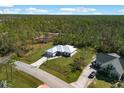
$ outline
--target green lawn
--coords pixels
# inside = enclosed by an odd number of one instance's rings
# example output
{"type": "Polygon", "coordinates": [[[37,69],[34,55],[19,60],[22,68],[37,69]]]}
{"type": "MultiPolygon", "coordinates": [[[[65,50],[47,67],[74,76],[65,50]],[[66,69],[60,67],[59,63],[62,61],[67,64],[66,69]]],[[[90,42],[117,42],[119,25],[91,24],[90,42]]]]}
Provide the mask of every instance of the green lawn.
{"type": "MultiPolygon", "coordinates": [[[[27,88],[38,87],[41,83],[42,85],[42,82],[31,76],[27,74],[17,70],[13,68],[12,77],[12,81],[13,82],[9,82],[9,87],[20,88],[27,88]]],[[[12,57],[12,59],[16,60],[20,61],[19,60],[27,63],[30,64],[36,61],[40,58],[41,58],[43,54],[44,54],[47,49],[52,47],[52,43],[48,43],[46,44],[34,44],[33,46],[33,50],[31,50],[22,57],[18,57],[14,54],[12,57]]],[[[7,79],[8,81],[7,77],[6,70],[5,66],[0,65],[0,80],[5,80],[7,79]]],[[[9,75],[9,80],[11,81],[10,78],[11,80],[11,75],[9,75]]],[[[9,66],[8,69],[10,68],[9,66]]]]}
{"type": "MultiPolygon", "coordinates": [[[[78,49],[77,53],[73,56],[71,57],[66,58],[68,57],[63,57],[56,59],[50,60],[43,64],[40,68],[54,75],[67,82],[70,83],[77,80],[81,72],[81,71],[71,72],[71,69],[69,64],[73,63],[75,61],[72,61],[76,58],[78,58],[83,57],[85,62],[87,63],[85,64],[89,64],[91,61],[91,59],[94,54],[94,50],[91,48],[81,48],[83,49],[78,49]]],[[[34,45],[34,49],[30,51],[22,57],[13,56],[14,61],[15,60],[19,60],[27,63],[30,64],[36,61],[43,56],[41,55],[44,54],[45,50],[47,50],[47,49],[52,47],[52,43],[46,43],[48,44],[40,45],[34,45]]],[[[22,79],[21,82],[22,80],[26,80],[25,77],[23,78],[19,78],[22,79]]],[[[14,87],[14,84],[12,84],[14,88],[15,87],[17,86],[15,85],[14,87]]],[[[82,65],[82,71],[83,69],[84,68],[82,65]]],[[[16,81],[16,77],[15,75],[15,79],[16,81]]],[[[28,75],[30,77],[28,74],[27,77],[28,79],[28,75]]],[[[35,80],[34,84],[36,82],[35,80]]],[[[20,82],[20,80],[18,81],[19,82],[20,82]]],[[[24,75],[24,73],[22,74],[24,75]]],[[[16,73],[15,74],[16,76],[16,73]]],[[[20,85],[21,87],[21,84],[20,85]]]]}
{"type": "Polygon", "coordinates": [[[96,80],[98,79],[94,80],[94,82],[89,85],[89,88],[110,88],[111,86],[111,84],[102,80],[96,80]]]}
{"type": "MultiPolygon", "coordinates": [[[[79,58],[83,56],[85,60],[85,61],[88,65],[91,61],[91,59],[94,54],[94,53],[93,49],[89,48],[85,48],[81,49],[78,49],[77,53],[73,56],[71,57],[63,57],[47,61],[47,62],[43,64],[40,68],[60,78],[63,80],[67,81],[65,82],[69,82],[69,83],[74,81],[77,80],[81,72],[82,71],[71,72],[71,69],[69,64],[73,63],[75,61],[72,61],[76,58],[79,58]]],[[[82,68],[83,70],[83,67],[82,68]]]]}
{"type": "Polygon", "coordinates": [[[52,43],[49,43],[45,44],[39,44],[33,45],[33,50],[31,50],[26,54],[22,57],[17,57],[15,54],[13,57],[14,60],[19,60],[27,63],[30,64],[38,60],[39,59],[40,59],[47,49],[52,47],[52,43]]]}
{"type": "MultiPolygon", "coordinates": [[[[27,74],[17,70],[13,68],[14,69],[12,73],[12,82],[9,82],[9,87],[20,88],[27,88],[38,87],[41,83],[42,85],[42,82],[31,76],[27,74]]],[[[36,61],[40,58],[41,58],[43,54],[45,51],[46,50],[51,47],[52,47],[52,43],[46,43],[48,44],[44,44],[40,45],[42,44],[37,44],[33,45],[34,48],[22,57],[18,57],[15,55],[13,55],[12,59],[16,60],[20,61],[19,60],[27,63],[30,64],[36,61]]],[[[6,70],[5,66],[0,65],[0,80],[6,80],[7,78],[6,70]]],[[[10,79],[11,74],[9,77],[10,79]]]]}
{"type": "Polygon", "coordinates": [[[9,87],[14,88],[33,88],[38,87],[41,83],[42,85],[42,82],[31,76],[27,74],[17,70],[13,67],[12,72],[11,74],[10,70],[11,72],[10,67],[11,66],[7,65],[8,72],[7,70],[8,74],[6,73],[6,67],[1,65],[0,66],[0,80],[7,80],[8,80],[9,84],[8,82],[9,87]],[[7,79],[7,75],[8,75],[8,79],[7,79]]]}

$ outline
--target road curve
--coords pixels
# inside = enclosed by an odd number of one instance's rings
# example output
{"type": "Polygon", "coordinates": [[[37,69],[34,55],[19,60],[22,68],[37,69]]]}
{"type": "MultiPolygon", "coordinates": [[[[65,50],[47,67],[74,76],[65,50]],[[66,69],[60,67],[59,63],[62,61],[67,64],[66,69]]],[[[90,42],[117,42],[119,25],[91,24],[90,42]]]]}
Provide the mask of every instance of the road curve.
{"type": "Polygon", "coordinates": [[[22,71],[33,76],[34,77],[42,81],[50,87],[53,88],[73,88],[73,86],[60,79],[56,77],[51,74],[49,74],[49,73],[42,70],[38,68],[36,68],[28,64],[18,61],[14,62],[14,63],[17,69],[22,71]]]}
{"type": "Polygon", "coordinates": [[[89,84],[93,82],[94,78],[93,79],[89,79],[88,76],[89,76],[91,72],[95,71],[95,72],[97,71],[90,67],[90,65],[92,64],[90,64],[86,66],[80,75],[77,81],[76,81],[70,84],[73,86],[77,88],[85,88],[89,86],[89,84]]]}

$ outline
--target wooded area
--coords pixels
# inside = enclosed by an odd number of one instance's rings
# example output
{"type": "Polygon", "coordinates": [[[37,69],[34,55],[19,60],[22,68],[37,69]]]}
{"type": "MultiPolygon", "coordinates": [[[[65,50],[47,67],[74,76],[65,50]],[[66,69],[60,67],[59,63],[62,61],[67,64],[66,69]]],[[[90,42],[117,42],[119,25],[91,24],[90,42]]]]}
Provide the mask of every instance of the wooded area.
{"type": "Polygon", "coordinates": [[[124,21],[124,16],[76,16],[65,15],[65,16],[59,15],[61,16],[47,15],[41,15],[43,16],[37,15],[0,15],[0,52],[1,56],[8,54],[10,52],[14,52],[18,54],[21,50],[25,52],[29,49],[25,46],[29,43],[32,44],[34,43],[34,39],[32,38],[47,34],[48,32],[53,33],[59,33],[59,35],[53,40],[54,44],[71,44],[77,47],[90,47],[94,48],[97,52],[114,52],[124,56],[124,24],[123,19],[124,21]]]}

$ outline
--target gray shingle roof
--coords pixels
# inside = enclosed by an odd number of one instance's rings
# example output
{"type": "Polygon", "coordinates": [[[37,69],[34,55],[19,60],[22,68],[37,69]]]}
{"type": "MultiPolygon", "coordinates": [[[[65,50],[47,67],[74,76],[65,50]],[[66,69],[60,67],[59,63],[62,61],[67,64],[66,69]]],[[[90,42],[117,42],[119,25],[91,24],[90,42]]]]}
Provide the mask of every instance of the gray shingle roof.
{"type": "Polygon", "coordinates": [[[120,63],[123,69],[124,69],[124,59],[119,59],[120,61],[120,63]]]}
{"type": "Polygon", "coordinates": [[[121,76],[124,72],[124,68],[123,70],[121,63],[120,65],[120,61],[117,57],[117,59],[112,60],[112,64],[116,69],[116,70],[121,76]]]}
{"type": "Polygon", "coordinates": [[[110,61],[114,59],[116,59],[116,57],[103,53],[97,53],[96,57],[96,61],[101,63],[102,64],[103,64],[110,61]]]}
{"type": "Polygon", "coordinates": [[[121,76],[124,72],[124,59],[120,59],[120,56],[117,56],[117,53],[115,57],[115,53],[114,55],[110,54],[102,53],[97,53],[96,57],[96,61],[100,63],[102,64],[100,65],[111,64],[116,68],[117,71],[121,76]]]}

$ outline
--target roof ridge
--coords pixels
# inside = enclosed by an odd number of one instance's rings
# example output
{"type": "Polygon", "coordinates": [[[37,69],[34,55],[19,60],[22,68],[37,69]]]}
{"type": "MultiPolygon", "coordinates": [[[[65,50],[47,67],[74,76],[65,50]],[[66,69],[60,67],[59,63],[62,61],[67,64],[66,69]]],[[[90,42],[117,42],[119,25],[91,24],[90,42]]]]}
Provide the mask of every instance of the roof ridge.
{"type": "MultiPolygon", "coordinates": [[[[119,58],[112,55],[107,54],[107,55],[112,57],[116,59],[117,58],[119,58]]],[[[112,60],[113,60],[113,59],[112,58],[112,60]]]]}

